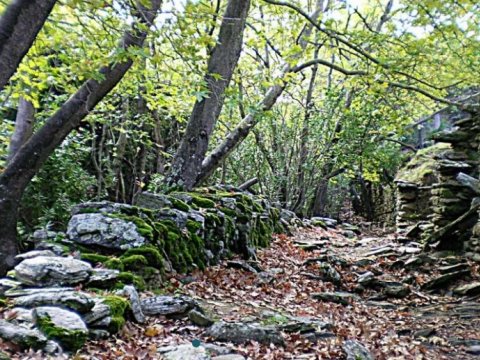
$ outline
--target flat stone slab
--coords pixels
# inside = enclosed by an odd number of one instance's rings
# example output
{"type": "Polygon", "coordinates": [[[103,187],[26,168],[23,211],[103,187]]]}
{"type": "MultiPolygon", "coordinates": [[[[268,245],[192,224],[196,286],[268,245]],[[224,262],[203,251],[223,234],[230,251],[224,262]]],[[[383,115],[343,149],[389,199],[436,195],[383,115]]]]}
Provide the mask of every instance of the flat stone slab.
{"type": "Polygon", "coordinates": [[[229,323],[221,321],[216,323],[206,330],[205,334],[217,341],[231,342],[237,344],[242,344],[251,341],[255,341],[264,344],[268,344],[272,343],[276,345],[284,345],[284,340],[280,332],[273,327],[260,326],[256,324],[236,323],[229,323]]]}
{"type": "Polygon", "coordinates": [[[480,293],[480,282],[477,281],[472,283],[463,285],[458,287],[453,290],[454,294],[468,296],[472,296],[479,295],[480,293]]]}
{"type": "Polygon", "coordinates": [[[469,270],[460,270],[462,271],[453,272],[442,275],[431,280],[422,285],[422,288],[426,290],[435,290],[440,289],[446,287],[456,280],[464,278],[472,274],[469,270]]]}
{"type": "Polygon", "coordinates": [[[12,302],[15,306],[29,308],[47,305],[56,305],[69,308],[80,313],[86,313],[94,307],[95,303],[94,298],[89,294],[82,292],[70,290],[64,290],[61,288],[48,288],[44,289],[28,289],[15,292],[7,293],[10,297],[12,293],[17,296],[12,297],[12,302]],[[25,295],[18,295],[24,291],[25,295]]]}
{"type": "Polygon", "coordinates": [[[189,311],[197,306],[196,302],[192,299],[188,297],[184,296],[177,297],[169,296],[156,296],[148,298],[141,301],[141,309],[145,315],[161,315],[168,316],[183,315],[187,315],[188,311],[189,311]]]}
{"type": "Polygon", "coordinates": [[[310,295],[314,299],[323,301],[336,303],[344,305],[348,305],[351,301],[355,300],[359,300],[358,296],[354,294],[346,292],[327,292],[323,293],[314,293],[310,295]]]}
{"type": "Polygon", "coordinates": [[[15,272],[15,279],[25,284],[31,286],[57,286],[78,284],[88,279],[92,271],[92,266],[88,263],[77,259],[62,257],[39,256],[33,258],[24,260],[14,268],[15,272]]]}

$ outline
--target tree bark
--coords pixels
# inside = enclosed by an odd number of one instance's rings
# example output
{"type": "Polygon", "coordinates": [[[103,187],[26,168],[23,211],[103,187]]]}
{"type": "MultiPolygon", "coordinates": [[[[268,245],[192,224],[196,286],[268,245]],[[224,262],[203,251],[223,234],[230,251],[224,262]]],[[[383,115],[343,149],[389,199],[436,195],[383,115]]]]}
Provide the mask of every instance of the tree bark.
{"type": "MultiPolygon", "coordinates": [[[[71,131],[79,126],[81,122],[98,103],[115,87],[132,65],[133,61],[129,59],[123,62],[104,67],[100,69],[104,79],[100,81],[90,79],[68,100],[58,110],[19,150],[0,177],[0,237],[0,276],[5,274],[8,269],[14,265],[14,257],[17,253],[16,226],[18,205],[26,187],[36,173],[52,153],[62,142],[71,131]]],[[[142,46],[147,34],[145,30],[145,25],[151,25],[161,4],[161,0],[152,0],[150,9],[139,6],[134,13],[135,19],[132,30],[125,33],[120,45],[125,48],[133,46],[142,46]]]]}
{"type": "MultiPolygon", "coordinates": [[[[197,186],[206,180],[221,163],[248,135],[253,127],[257,124],[258,118],[257,114],[263,112],[270,110],[283,92],[287,84],[284,81],[279,84],[272,85],[267,91],[266,95],[259,103],[255,111],[248,114],[242,120],[228,135],[221,144],[218,145],[203,161],[194,185],[197,186]]],[[[309,43],[306,40],[314,27],[310,25],[305,28],[300,37],[299,45],[304,51],[309,43]]],[[[320,0],[317,3],[317,8],[310,17],[316,21],[321,13],[324,1],[320,0]]],[[[287,63],[283,68],[282,72],[278,79],[283,79],[288,73],[292,72],[293,67],[287,63]]],[[[301,51],[297,56],[300,57],[301,51]]]]}
{"type": "Polygon", "coordinates": [[[6,9],[0,20],[0,91],[4,88],[16,70],[21,61],[32,45],[38,33],[43,26],[57,0],[13,0],[6,9]]]}
{"type": "Polygon", "coordinates": [[[196,184],[196,180],[200,172],[205,155],[207,151],[210,138],[223,106],[225,89],[229,84],[240,55],[243,42],[243,34],[250,4],[250,0],[229,0],[220,29],[217,45],[213,49],[208,62],[208,68],[205,80],[208,90],[208,96],[195,103],[186,130],[179,147],[174,157],[170,173],[166,180],[169,185],[175,185],[189,190],[196,184]]]}
{"type": "Polygon", "coordinates": [[[15,123],[15,129],[10,141],[8,158],[7,159],[7,163],[11,161],[14,156],[18,151],[23,144],[32,136],[33,130],[35,110],[32,103],[21,96],[19,103],[15,123]]]}

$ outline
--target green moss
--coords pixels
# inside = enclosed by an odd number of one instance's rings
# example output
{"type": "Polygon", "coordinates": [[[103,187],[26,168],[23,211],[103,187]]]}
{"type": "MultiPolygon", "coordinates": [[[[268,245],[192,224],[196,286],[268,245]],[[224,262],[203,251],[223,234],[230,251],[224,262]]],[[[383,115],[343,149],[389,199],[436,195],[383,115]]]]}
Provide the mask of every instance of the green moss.
{"type": "Polygon", "coordinates": [[[143,291],[145,288],[145,281],[140,276],[133,274],[130,272],[120,272],[117,277],[117,284],[116,288],[121,288],[125,284],[129,284],[133,285],[138,289],[136,290],[143,291]]]}
{"type": "Polygon", "coordinates": [[[106,268],[113,269],[121,271],[125,270],[124,269],[124,265],[122,261],[120,259],[116,258],[111,258],[105,262],[104,265],[106,268]]]}
{"type": "Polygon", "coordinates": [[[198,222],[191,220],[187,220],[186,225],[187,228],[190,232],[195,233],[199,230],[203,229],[202,228],[202,224],[198,222]]]}
{"type": "Polygon", "coordinates": [[[236,211],[226,207],[219,207],[219,211],[220,211],[226,215],[231,217],[235,217],[237,215],[236,211]]]}
{"type": "Polygon", "coordinates": [[[107,256],[102,255],[93,253],[83,253],[85,254],[81,254],[81,259],[90,263],[93,265],[98,264],[96,263],[101,263],[103,264],[109,260],[110,258],[107,256]]]}
{"type": "Polygon", "coordinates": [[[0,298],[0,307],[6,307],[8,304],[7,299],[4,299],[0,298]]]}
{"type": "Polygon", "coordinates": [[[47,316],[37,318],[37,325],[40,330],[49,338],[59,342],[63,348],[73,351],[75,351],[81,348],[87,340],[88,334],[87,332],[79,330],[69,330],[57,327],[56,327],[48,316],[47,316]]]}
{"type": "Polygon", "coordinates": [[[163,258],[158,249],[151,245],[147,245],[137,248],[133,248],[126,251],[123,256],[128,257],[132,255],[141,255],[146,258],[148,265],[153,267],[159,269],[163,268],[163,258]]]}
{"type": "Polygon", "coordinates": [[[215,202],[205,197],[200,196],[192,193],[188,194],[192,197],[192,203],[196,205],[201,208],[215,208],[216,205],[215,202]]]}
{"type": "Polygon", "coordinates": [[[171,201],[172,205],[174,208],[182,211],[187,212],[190,210],[190,206],[186,203],[183,201],[172,196],[170,196],[169,199],[171,201]]]}
{"type": "Polygon", "coordinates": [[[98,208],[88,207],[84,207],[86,208],[81,208],[78,213],[81,214],[94,213],[98,213],[99,211],[99,209],[98,208]]]}
{"type": "Polygon", "coordinates": [[[121,256],[120,259],[124,266],[125,271],[126,270],[136,270],[140,269],[144,266],[148,265],[148,262],[145,256],[136,254],[138,255],[121,256]]]}
{"type": "Polygon", "coordinates": [[[121,330],[121,329],[125,323],[125,311],[130,307],[130,303],[126,299],[119,296],[111,295],[112,296],[107,296],[101,301],[106,305],[110,307],[111,317],[111,321],[109,325],[108,331],[111,333],[116,333],[121,330]]]}

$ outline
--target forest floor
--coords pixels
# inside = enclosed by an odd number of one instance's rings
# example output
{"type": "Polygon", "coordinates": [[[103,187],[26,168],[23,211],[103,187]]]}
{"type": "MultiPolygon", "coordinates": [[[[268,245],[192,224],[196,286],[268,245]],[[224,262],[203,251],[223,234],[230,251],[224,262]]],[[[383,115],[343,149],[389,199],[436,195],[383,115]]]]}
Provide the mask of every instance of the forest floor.
{"type": "MultiPolygon", "coordinates": [[[[473,359],[480,343],[480,297],[453,297],[451,290],[443,289],[436,293],[422,290],[422,284],[440,275],[441,265],[460,264],[465,260],[452,257],[436,258],[435,263],[423,264],[408,271],[408,259],[423,258],[412,245],[405,246],[397,242],[393,235],[366,234],[353,238],[344,237],[341,230],[316,228],[298,230],[291,236],[280,235],[275,237],[270,248],[258,251],[257,267],[271,276],[267,282],[258,273],[235,268],[226,262],[201,272],[171,279],[167,293],[181,293],[195,298],[207,312],[217,319],[246,323],[254,321],[268,325],[287,323],[297,316],[314,318],[329,324],[314,341],[297,333],[284,333],[286,346],[263,345],[253,342],[241,345],[223,344],[249,359],[346,359],[342,346],[346,339],[356,339],[367,347],[376,359],[473,359]],[[336,291],[348,292],[352,294],[345,304],[318,300],[312,294],[336,291]],[[341,281],[336,285],[322,278],[322,264],[327,260],[341,274],[341,281]],[[395,290],[388,292],[385,286],[359,286],[358,281],[361,274],[365,280],[369,276],[379,283],[391,284],[395,290]]],[[[117,338],[90,342],[75,359],[150,359],[159,359],[157,348],[199,340],[203,343],[215,343],[204,335],[204,328],[195,326],[187,319],[169,319],[162,317],[150,317],[146,325],[128,324],[117,338]]],[[[479,264],[467,263],[471,274],[465,278],[470,282],[479,278],[479,264]]],[[[455,286],[465,283],[463,279],[455,282],[455,286]]]]}

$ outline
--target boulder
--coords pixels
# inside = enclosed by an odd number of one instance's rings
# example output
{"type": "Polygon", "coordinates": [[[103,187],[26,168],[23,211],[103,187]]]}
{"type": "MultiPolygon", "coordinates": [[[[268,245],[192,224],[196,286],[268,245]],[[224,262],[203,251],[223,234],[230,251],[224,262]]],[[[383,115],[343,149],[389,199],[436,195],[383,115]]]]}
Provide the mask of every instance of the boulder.
{"type": "Polygon", "coordinates": [[[49,250],[33,250],[28,252],[17,255],[15,258],[18,262],[28,259],[34,258],[39,256],[52,257],[58,256],[53,252],[54,251],[49,250]]]}
{"type": "Polygon", "coordinates": [[[30,289],[20,290],[13,292],[7,292],[7,296],[12,297],[12,302],[14,306],[29,308],[46,305],[56,305],[72,309],[80,313],[86,313],[94,307],[95,302],[91,295],[82,292],[59,288],[47,288],[43,289],[30,289]]]}
{"type": "Polygon", "coordinates": [[[32,329],[19,325],[13,324],[4,320],[0,320],[0,338],[18,345],[23,349],[33,348],[34,349],[40,349],[44,347],[47,343],[47,337],[41,332],[37,329],[32,329]]]}
{"type": "Polygon", "coordinates": [[[57,286],[77,284],[88,279],[92,271],[92,267],[89,263],[79,260],[71,258],[59,257],[40,256],[24,260],[14,268],[15,272],[15,278],[24,284],[32,286],[57,286]]]}
{"type": "Polygon", "coordinates": [[[84,320],[86,324],[90,325],[98,321],[111,315],[111,311],[110,306],[107,305],[103,303],[102,299],[95,299],[95,304],[93,308],[87,313],[83,315],[83,320],[84,320]]]}
{"type": "Polygon", "coordinates": [[[336,285],[340,285],[341,283],[341,276],[339,272],[331,265],[328,263],[321,263],[320,265],[320,269],[319,269],[321,276],[323,279],[323,281],[331,282],[336,285]]]}
{"type": "Polygon", "coordinates": [[[196,307],[197,307],[196,302],[192,299],[188,297],[184,296],[175,297],[171,296],[155,296],[153,297],[147,298],[141,301],[141,309],[145,315],[161,315],[170,316],[187,315],[188,311],[196,307]]]}
{"type": "Polygon", "coordinates": [[[346,355],[346,359],[349,360],[374,360],[374,358],[367,348],[362,344],[359,342],[355,340],[349,340],[345,341],[342,347],[346,355]]]}
{"type": "Polygon", "coordinates": [[[114,285],[118,277],[120,272],[118,270],[98,268],[94,268],[88,280],[87,286],[95,288],[109,288],[114,285]]]}
{"type": "Polygon", "coordinates": [[[88,330],[85,324],[79,315],[71,311],[70,311],[56,307],[39,307],[34,310],[34,316],[37,327],[50,339],[58,342],[65,349],[74,351],[82,347],[88,336],[88,330]]]}
{"type": "Polygon", "coordinates": [[[255,341],[267,345],[271,343],[278,345],[284,345],[284,340],[280,332],[273,327],[261,326],[256,324],[236,323],[229,323],[221,321],[216,323],[206,330],[206,335],[213,338],[215,341],[230,342],[237,344],[242,344],[251,341],[255,341]]]}
{"type": "Polygon", "coordinates": [[[67,234],[71,240],[77,243],[88,246],[119,250],[126,250],[132,248],[139,247],[147,243],[146,239],[138,232],[137,227],[133,222],[124,220],[99,213],[85,213],[75,215],[70,219],[67,230],[67,234]]]}
{"type": "Polygon", "coordinates": [[[19,282],[15,280],[8,278],[4,278],[0,279],[0,297],[4,296],[5,293],[9,290],[15,289],[21,287],[22,283],[19,282]]]}

